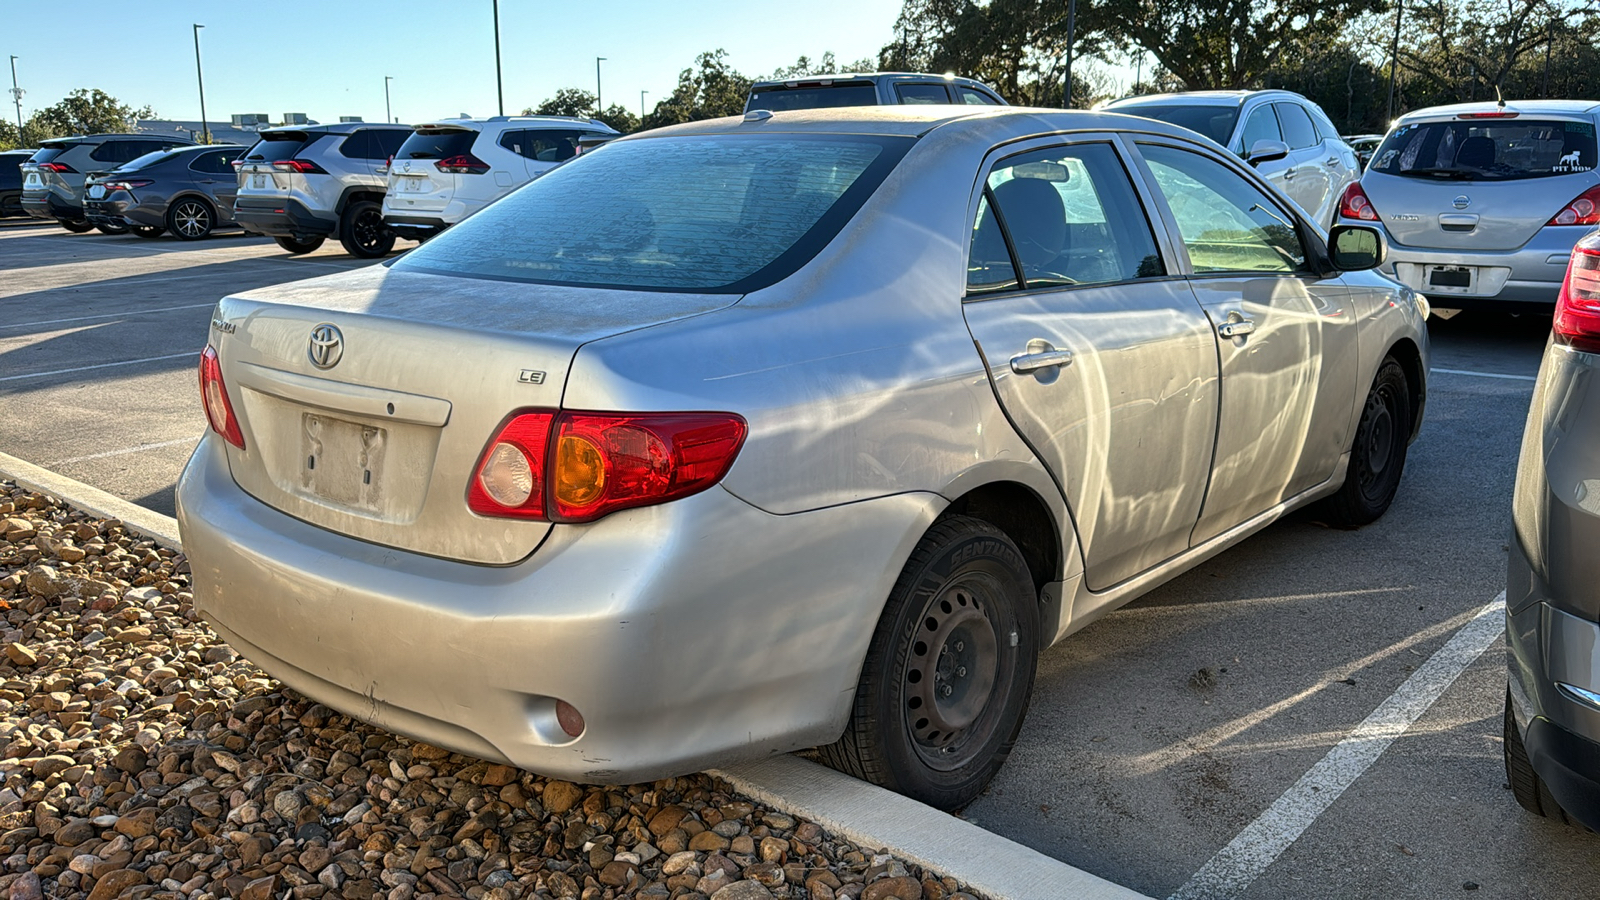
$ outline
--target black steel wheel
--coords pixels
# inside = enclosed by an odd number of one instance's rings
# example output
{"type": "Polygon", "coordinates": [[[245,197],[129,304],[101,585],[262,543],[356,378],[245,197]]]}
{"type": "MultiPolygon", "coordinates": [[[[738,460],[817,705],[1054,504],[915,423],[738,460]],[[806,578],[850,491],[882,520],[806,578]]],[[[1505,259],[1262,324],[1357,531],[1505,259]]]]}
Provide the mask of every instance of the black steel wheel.
{"type": "Polygon", "coordinates": [[[135,225],[129,227],[133,234],[142,238],[150,239],[154,239],[159,237],[165,233],[166,229],[161,226],[135,225]]]}
{"type": "Polygon", "coordinates": [[[1323,502],[1323,515],[1336,527],[1355,528],[1374,522],[1387,511],[1397,493],[1404,467],[1412,425],[1411,395],[1405,369],[1392,357],[1387,357],[1380,366],[1364,404],[1352,445],[1345,481],[1340,490],[1323,502]]]}
{"type": "Polygon", "coordinates": [[[379,258],[392,251],[397,235],[383,220],[380,204],[370,201],[358,201],[347,207],[340,221],[339,234],[340,242],[347,252],[359,258],[379,258]]]}
{"type": "Polygon", "coordinates": [[[94,229],[95,226],[85,220],[67,220],[61,219],[57,221],[64,229],[72,233],[79,234],[86,233],[94,229]]]}
{"type": "Polygon", "coordinates": [[[1008,757],[1028,706],[1038,648],[1038,599],[1031,573],[1014,543],[1000,530],[979,519],[956,515],[933,525],[912,554],[888,601],[868,649],[848,726],[839,741],[820,750],[823,760],[837,769],[943,809],[956,809],[974,800],[1008,757]]]}
{"type": "Polygon", "coordinates": [[[168,210],[168,229],[181,240],[200,240],[210,235],[216,224],[216,213],[207,201],[194,197],[185,197],[174,203],[168,210]]]}
{"type": "Polygon", "coordinates": [[[299,240],[292,237],[279,236],[273,239],[281,247],[291,253],[297,255],[311,253],[321,247],[325,240],[321,237],[315,237],[303,240],[299,240]]]}

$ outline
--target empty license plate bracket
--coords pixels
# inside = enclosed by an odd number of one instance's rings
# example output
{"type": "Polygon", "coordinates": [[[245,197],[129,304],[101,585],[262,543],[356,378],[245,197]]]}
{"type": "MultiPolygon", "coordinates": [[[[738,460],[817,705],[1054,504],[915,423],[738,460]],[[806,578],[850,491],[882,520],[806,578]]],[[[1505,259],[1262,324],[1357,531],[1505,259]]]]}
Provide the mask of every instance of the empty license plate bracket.
{"type": "Polygon", "coordinates": [[[1474,267],[1447,265],[1433,265],[1428,267],[1426,283],[1431,288],[1467,293],[1475,290],[1478,278],[1478,269],[1474,267]]]}
{"type": "Polygon", "coordinates": [[[346,507],[375,512],[381,508],[383,497],[383,471],[388,440],[387,429],[340,419],[323,414],[306,412],[302,414],[300,487],[316,498],[346,507]]]}

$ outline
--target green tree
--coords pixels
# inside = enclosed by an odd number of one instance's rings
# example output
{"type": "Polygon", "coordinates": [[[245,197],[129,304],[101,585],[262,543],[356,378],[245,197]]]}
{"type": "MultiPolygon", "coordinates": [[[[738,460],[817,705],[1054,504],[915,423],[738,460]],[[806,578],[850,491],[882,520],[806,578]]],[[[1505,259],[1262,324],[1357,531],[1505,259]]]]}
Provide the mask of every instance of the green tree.
{"type": "Polygon", "coordinates": [[[559,90],[554,97],[546,100],[537,107],[523,110],[523,115],[550,115],[571,116],[587,118],[595,116],[596,95],[578,88],[564,88],[559,90]]]}
{"type": "Polygon", "coordinates": [[[681,71],[677,87],[670,96],[657,103],[655,107],[642,121],[641,127],[647,129],[685,122],[742,114],[753,80],[739,73],[726,62],[727,51],[720,49],[699,54],[695,66],[681,71]]]}
{"type": "Polygon", "coordinates": [[[594,118],[608,125],[620,133],[627,134],[640,129],[640,118],[632,112],[620,104],[614,104],[594,114],[594,118]]]}
{"type": "Polygon", "coordinates": [[[44,140],[78,134],[91,134],[129,131],[137,120],[153,118],[155,114],[150,107],[134,108],[97,89],[77,89],[52,106],[37,110],[24,122],[20,135],[14,124],[0,122],[0,148],[34,147],[44,140]]]}

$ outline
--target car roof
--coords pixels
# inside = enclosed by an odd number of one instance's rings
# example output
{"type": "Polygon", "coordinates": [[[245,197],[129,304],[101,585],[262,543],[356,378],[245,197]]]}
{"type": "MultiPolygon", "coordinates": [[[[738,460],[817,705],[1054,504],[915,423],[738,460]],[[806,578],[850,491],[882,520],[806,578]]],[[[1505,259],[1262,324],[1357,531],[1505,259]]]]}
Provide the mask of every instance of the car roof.
{"type": "Polygon", "coordinates": [[[572,116],[542,115],[530,115],[526,116],[499,116],[484,118],[459,117],[434,120],[416,123],[412,128],[419,130],[425,128],[458,128],[468,130],[483,130],[482,126],[489,125],[563,127],[570,128],[576,126],[615,133],[615,129],[598,119],[572,116]]]}
{"type": "Polygon", "coordinates": [[[280,133],[323,133],[348,134],[360,129],[372,128],[390,130],[412,130],[410,125],[401,125],[388,123],[345,122],[336,123],[281,126],[260,130],[256,133],[262,137],[280,133]]]}
{"type": "Polygon", "coordinates": [[[98,134],[84,134],[46,139],[40,142],[42,146],[65,143],[86,143],[94,141],[103,142],[110,139],[131,139],[161,141],[170,141],[180,144],[187,145],[197,143],[189,138],[163,136],[141,133],[100,133],[98,134]]]}
{"type": "Polygon", "coordinates": [[[1260,91],[1230,90],[1200,91],[1142,95],[1120,98],[1107,104],[1105,108],[1122,108],[1153,105],[1167,105],[1180,104],[1198,106],[1230,106],[1241,105],[1249,98],[1260,96],[1281,97],[1287,99],[1305,99],[1302,95],[1284,90],[1273,89],[1260,91]]]}
{"type": "Polygon", "coordinates": [[[1397,119],[1395,123],[1439,119],[1448,119],[1463,114],[1497,112],[1503,110],[1507,112],[1542,114],[1593,115],[1600,111],[1600,101],[1552,99],[1548,100],[1528,100],[1506,101],[1503,106],[1495,101],[1472,102],[1424,108],[1407,113],[1397,119]]]}
{"type": "Polygon", "coordinates": [[[871,80],[876,81],[926,80],[989,87],[979,81],[949,73],[883,72],[859,73],[848,72],[844,73],[819,74],[762,80],[753,83],[750,90],[780,85],[818,84],[826,82],[871,80]]]}
{"type": "Polygon", "coordinates": [[[803,133],[873,136],[922,136],[936,129],[959,128],[988,133],[996,141],[1029,135],[1074,131],[1133,131],[1164,135],[1195,141],[1197,137],[1192,131],[1160,121],[1112,112],[1021,107],[940,105],[931,104],[820,108],[772,112],[757,110],[749,114],[674,125],[624,136],[620,141],[703,134],[803,133]]]}

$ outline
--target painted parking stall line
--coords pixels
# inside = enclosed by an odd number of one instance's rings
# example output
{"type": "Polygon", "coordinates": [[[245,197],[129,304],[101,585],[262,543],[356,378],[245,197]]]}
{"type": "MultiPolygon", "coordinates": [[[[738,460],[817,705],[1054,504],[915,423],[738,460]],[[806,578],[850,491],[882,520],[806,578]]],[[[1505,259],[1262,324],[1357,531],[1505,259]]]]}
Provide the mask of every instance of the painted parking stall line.
{"type": "Polygon", "coordinates": [[[146,363],[183,358],[194,358],[198,360],[199,353],[194,352],[173,354],[107,363],[38,372],[19,374],[0,377],[0,382],[4,382],[34,378],[41,378],[51,376],[99,369],[132,366],[146,363]]]}
{"type": "Polygon", "coordinates": [[[29,322],[0,324],[0,330],[72,323],[86,321],[119,318],[129,318],[140,315],[214,307],[216,303],[201,303],[157,308],[132,308],[120,312],[29,322]]]}
{"type": "Polygon", "coordinates": [[[184,444],[195,444],[200,438],[195,436],[169,440],[143,444],[116,450],[106,451],[59,460],[50,465],[55,467],[146,451],[184,444]]]}
{"type": "Polygon", "coordinates": [[[1446,368],[1429,368],[1430,374],[1448,374],[1506,380],[1533,382],[1537,380],[1536,376],[1481,372],[1446,368]]]}
{"type": "Polygon", "coordinates": [[[1473,662],[1502,635],[1505,594],[1501,592],[1494,600],[1477,610],[1465,625],[1362,722],[1267,809],[1170,896],[1167,900],[1225,900],[1237,897],[1307,830],[1392,744],[1422,716],[1473,662]]]}

